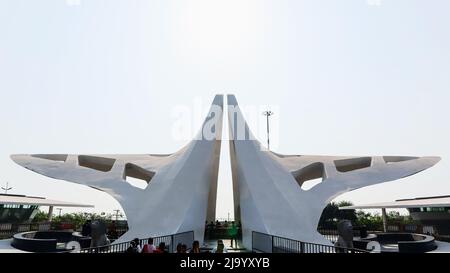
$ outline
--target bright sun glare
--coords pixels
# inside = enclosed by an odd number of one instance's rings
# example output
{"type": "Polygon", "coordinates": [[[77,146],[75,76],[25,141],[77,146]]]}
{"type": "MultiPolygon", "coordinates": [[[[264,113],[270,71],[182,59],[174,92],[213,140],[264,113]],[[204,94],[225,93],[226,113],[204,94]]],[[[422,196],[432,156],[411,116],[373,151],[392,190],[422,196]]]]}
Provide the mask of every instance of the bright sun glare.
{"type": "Polygon", "coordinates": [[[174,42],[182,55],[185,56],[212,58],[216,56],[241,58],[250,51],[252,46],[262,38],[264,27],[264,8],[262,1],[252,0],[245,1],[231,0],[226,1],[210,0],[197,0],[190,1],[181,8],[176,9],[176,23],[172,29],[174,42]]]}

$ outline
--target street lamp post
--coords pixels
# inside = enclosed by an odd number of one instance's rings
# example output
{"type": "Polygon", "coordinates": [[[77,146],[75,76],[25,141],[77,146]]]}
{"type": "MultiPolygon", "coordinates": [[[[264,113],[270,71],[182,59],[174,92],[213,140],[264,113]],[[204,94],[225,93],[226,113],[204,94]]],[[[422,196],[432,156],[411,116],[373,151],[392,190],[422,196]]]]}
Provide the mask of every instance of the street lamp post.
{"type": "Polygon", "coordinates": [[[12,187],[9,187],[9,183],[7,182],[6,181],[6,186],[5,187],[1,187],[1,189],[5,191],[5,193],[6,195],[8,191],[12,189],[12,187]]]}
{"type": "Polygon", "coordinates": [[[267,126],[266,124],[267,130],[267,149],[270,150],[270,146],[269,133],[269,117],[273,115],[274,113],[272,111],[268,110],[266,111],[264,111],[263,114],[264,115],[266,116],[266,122],[267,126]]]}
{"type": "Polygon", "coordinates": [[[116,221],[118,221],[119,216],[122,217],[122,214],[120,214],[120,210],[116,209],[115,211],[114,209],[116,221]]]}

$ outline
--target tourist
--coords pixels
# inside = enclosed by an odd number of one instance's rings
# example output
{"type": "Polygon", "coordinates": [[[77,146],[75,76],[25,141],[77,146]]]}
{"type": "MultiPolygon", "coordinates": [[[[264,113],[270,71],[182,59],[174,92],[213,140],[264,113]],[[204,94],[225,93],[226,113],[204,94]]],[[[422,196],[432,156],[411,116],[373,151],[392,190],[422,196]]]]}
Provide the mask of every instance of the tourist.
{"type": "Polygon", "coordinates": [[[229,229],[229,233],[231,240],[231,246],[233,249],[233,243],[234,241],[236,248],[237,246],[237,240],[238,230],[236,225],[234,221],[233,221],[231,225],[231,228],[229,229]]]}
{"type": "Polygon", "coordinates": [[[153,253],[167,253],[166,248],[165,242],[161,242],[158,247],[153,253]]]}
{"type": "Polygon", "coordinates": [[[226,253],[227,251],[227,250],[222,240],[218,240],[217,245],[217,247],[213,249],[212,253],[226,253]]]}
{"type": "Polygon", "coordinates": [[[118,234],[116,226],[116,222],[114,221],[112,221],[108,228],[108,237],[112,239],[117,239],[119,237],[118,234]]]}
{"type": "Polygon", "coordinates": [[[181,253],[182,249],[182,244],[180,243],[178,243],[176,249],[176,253],[181,253]]]}
{"type": "Polygon", "coordinates": [[[181,249],[181,253],[187,253],[187,248],[186,244],[182,244],[181,249]]]}
{"type": "Polygon", "coordinates": [[[136,248],[138,251],[138,253],[141,253],[142,252],[142,248],[141,247],[139,238],[134,238],[133,241],[135,244],[136,248]]]}
{"type": "Polygon", "coordinates": [[[193,242],[192,248],[190,252],[191,253],[200,253],[200,247],[199,240],[198,242],[197,240],[193,242]]]}
{"type": "Polygon", "coordinates": [[[82,230],[81,232],[82,236],[85,236],[90,237],[91,235],[91,220],[87,220],[82,226],[82,230]]]}
{"type": "Polygon", "coordinates": [[[127,248],[126,253],[140,253],[140,251],[137,244],[136,244],[135,240],[134,240],[130,242],[130,246],[127,248]]]}
{"type": "Polygon", "coordinates": [[[148,241],[148,243],[144,245],[142,252],[143,253],[153,253],[156,249],[155,245],[154,247],[154,242],[153,238],[149,238],[148,241]]]}

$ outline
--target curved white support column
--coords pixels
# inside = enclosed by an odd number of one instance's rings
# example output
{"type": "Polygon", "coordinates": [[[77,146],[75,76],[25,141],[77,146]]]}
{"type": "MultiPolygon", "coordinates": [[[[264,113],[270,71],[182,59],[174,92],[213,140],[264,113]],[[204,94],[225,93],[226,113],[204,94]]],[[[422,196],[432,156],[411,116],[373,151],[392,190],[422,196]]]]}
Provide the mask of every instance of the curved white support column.
{"type": "Polygon", "coordinates": [[[251,248],[251,232],[255,231],[308,242],[323,244],[331,243],[317,232],[317,226],[324,207],[333,199],[340,194],[359,188],[375,184],[399,179],[422,171],[436,164],[441,159],[437,157],[353,157],[285,155],[276,154],[267,150],[253,137],[233,95],[228,95],[228,113],[230,133],[230,148],[234,195],[235,216],[242,221],[243,235],[243,243],[247,248],[251,248]],[[307,190],[301,188],[305,181],[321,178],[322,182],[307,190]]]}
{"type": "Polygon", "coordinates": [[[213,221],[215,217],[217,182],[223,114],[223,95],[216,95],[206,119],[196,138],[178,152],[167,155],[153,155],[149,154],[139,155],[12,155],[11,158],[18,164],[37,173],[50,177],[88,186],[106,192],[114,197],[121,205],[127,217],[129,229],[117,242],[127,241],[136,237],[141,238],[171,234],[193,230],[195,239],[202,242],[204,237],[205,220],[213,221]],[[144,190],[130,184],[125,180],[126,175],[146,180],[148,184],[144,190]]]}

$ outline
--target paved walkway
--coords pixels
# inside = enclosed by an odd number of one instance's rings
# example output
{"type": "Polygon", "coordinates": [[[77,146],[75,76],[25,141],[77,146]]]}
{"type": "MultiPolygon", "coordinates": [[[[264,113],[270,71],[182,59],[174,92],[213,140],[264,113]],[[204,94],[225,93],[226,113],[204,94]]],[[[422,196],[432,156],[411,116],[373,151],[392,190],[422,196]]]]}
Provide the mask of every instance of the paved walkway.
{"type": "Polygon", "coordinates": [[[19,250],[11,246],[12,239],[7,239],[3,240],[0,240],[0,253],[31,253],[25,251],[19,250]]]}
{"type": "Polygon", "coordinates": [[[426,253],[450,253],[450,243],[439,241],[435,241],[438,247],[438,248],[432,251],[426,253]]]}

